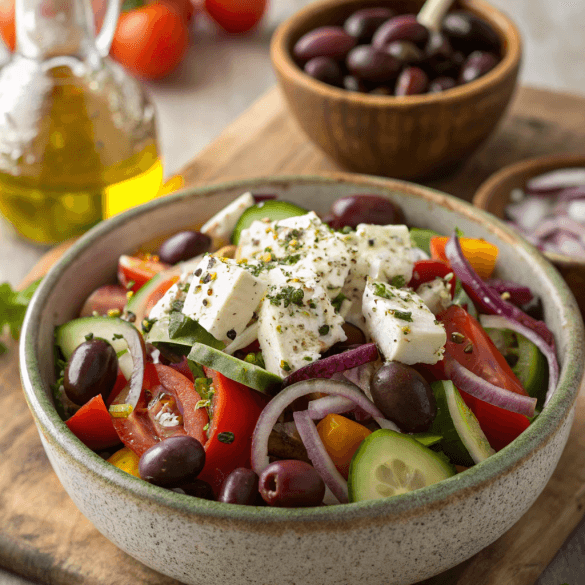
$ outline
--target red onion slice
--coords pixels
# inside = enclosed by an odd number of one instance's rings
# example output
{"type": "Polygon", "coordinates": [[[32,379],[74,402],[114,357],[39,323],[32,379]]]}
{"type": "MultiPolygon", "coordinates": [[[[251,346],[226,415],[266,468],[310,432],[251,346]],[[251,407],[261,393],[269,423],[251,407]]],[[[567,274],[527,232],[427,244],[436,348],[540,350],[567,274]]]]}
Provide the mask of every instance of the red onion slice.
{"type": "Polygon", "coordinates": [[[133,367],[128,386],[128,391],[125,402],[135,408],[138,401],[141,395],[144,377],[144,370],[146,359],[146,349],[143,337],[137,329],[128,327],[124,329],[123,337],[128,346],[129,353],[132,359],[133,367]]]}
{"type": "Polygon", "coordinates": [[[499,279],[490,279],[485,282],[487,284],[500,295],[507,293],[509,293],[511,301],[517,305],[523,305],[532,301],[533,295],[529,287],[510,281],[499,279]]]}
{"type": "Polygon", "coordinates": [[[347,370],[369,362],[375,361],[378,357],[378,351],[375,343],[368,343],[347,351],[327,357],[309,364],[295,371],[284,379],[282,386],[284,388],[292,384],[303,380],[319,378],[324,379],[331,378],[333,374],[347,370]]]}
{"type": "Polygon", "coordinates": [[[575,167],[562,168],[539,175],[528,180],[526,184],[526,190],[531,192],[538,193],[557,191],[571,187],[576,187],[585,184],[585,168],[575,167]]]}
{"type": "Polygon", "coordinates": [[[343,477],[336,468],[325,448],[315,425],[310,416],[308,410],[294,412],[293,417],[309,458],[315,469],[340,503],[349,503],[347,483],[343,477]]]}
{"type": "Polygon", "coordinates": [[[500,315],[516,321],[533,330],[554,350],[554,339],[553,335],[544,322],[534,319],[515,306],[506,302],[481,279],[464,256],[460,244],[458,236],[454,233],[445,246],[445,253],[455,274],[474,296],[474,300],[488,313],[500,315]]]}
{"type": "Polygon", "coordinates": [[[581,184],[581,185],[574,187],[564,189],[558,193],[557,197],[557,201],[562,202],[577,200],[585,198],[585,184],[581,184]]]}
{"type": "Polygon", "coordinates": [[[559,215],[545,219],[541,223],[533,232],[534,237],[541,239],[549,237],[558,231],[563,231],[568,232],[585,242],[585,226],[569,217],[568,215],[559,215]]]}
{"type": "Polygon", "coordinates": [[[551,202],[547,199],[534,196],[525,198],[520,202],[507,205],[505,209],[506,216],[522,228],[529,231],[533,229],[550,213],[551,207],[551,202]]]}
{"type": "MultiPolygon", "coordinates": [[[[271,431],[284,409],[297,399],[315,392],[319,392],[335,396],[341,396],[351,400],[359,407],[374,417],[378,424],[393,425],[393,430],[398,430],[395,424],[386,420],[380,410],[354,385],[350,383],[327,379],[313,379],[298,382],[284,389],[271,400],[262,411],[256,425],[252,439],[251,458],[252,468],[259,476],[269,463],[268,454],[268,439],[271,431]]],[[[386,426],[382,428],[390,428],[386,426]]]]}
{"type": "Polygon", "coordinates": [[[450,380],[454,383],[456,387],[483,401],[505,409],[509,411],[518,413],[530,417],[534,416],[535,411],[536,399],[516,393],[494,385],[473,373],[458,362],[449,354],[445,353],[444,364],[445,362],[445,373],[450,380]]]}
{"type": "Polygon", "coordinates": [[[308,411],[311,419],[316,420],[322,419],[329,414],[339,414],[346,413],[355,409],[355,404],[352,400],[339,396],[327,396],[311,401],[308,406],[308,411]]]}
{"type": "Polygon", "coordinates": [[[555,392],[559,378],[559,364],[555,353],[551,347],[537,334],[532,330],[513,320],[501,316],[491,315],[484,315],[480,316],[480,324],[485,328],[508,329],[522,335],[535,344],[547,359],[549,368],[549,373],[548,388],[545,403],[546,405],[555,392]]]}

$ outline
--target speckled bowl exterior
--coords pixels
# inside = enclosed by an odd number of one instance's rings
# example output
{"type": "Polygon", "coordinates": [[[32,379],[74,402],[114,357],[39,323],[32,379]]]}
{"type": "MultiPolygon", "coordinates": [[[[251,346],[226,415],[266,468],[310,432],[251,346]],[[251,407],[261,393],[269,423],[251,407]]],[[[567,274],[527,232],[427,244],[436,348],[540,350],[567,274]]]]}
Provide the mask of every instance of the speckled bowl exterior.
{"type": "Polygon", "coordinates": [[[409,584],[437,574],[473,555],[503,534],[524,514],[545,486],[559,460],[573,420],[575,400],[585,367],[583,324],[573,296],[555,269],[537,252],[491,216],[447,195],[408,183],[348,175],[324,177],[288,177],[251,180],[185,191],[150,203],[104,222],[85,235],[51,270],[36,293],[26,316],[20,347],[21,375],[25,394],[52,466],[75,503],[103,534],[123,550],[154,569],[189,584],[221,585],[233,584],[276,585],[409,584]],[[497,274],[529,285],[543,301],[546,320],[555,335],[562,368],[558,389],[545,411],[519,439],[481,464],[436,485],[384,500],[309,509],[286,509],[235,506],[191,498],[152,486],[110,465],[88,449],[71,434],[52,406],[49,385],[54,379],[52,348],[54,327],[76,316],[86,296],[97,286],[114,278],[119,254],[133,252],[149,238],[153,242],[186,227],[199,225],[245,190],[278,193],[280,197],[323,213],[338,196],[362,192],[381,193],[401,205],[410,224],[448,234],[457,226],[469,235],[486,238],[500,246],[497,274]]]}

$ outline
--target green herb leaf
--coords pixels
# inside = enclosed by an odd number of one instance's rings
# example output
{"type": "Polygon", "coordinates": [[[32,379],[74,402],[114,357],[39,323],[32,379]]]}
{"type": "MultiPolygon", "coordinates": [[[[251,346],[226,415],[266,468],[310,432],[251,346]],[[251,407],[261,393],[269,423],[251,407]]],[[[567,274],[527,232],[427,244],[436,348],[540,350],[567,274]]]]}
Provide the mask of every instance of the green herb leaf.
{"type": "Polygon", "coordinates": [[[390,283],[393,287],[398,288],[402,288],[407,284],[403,275],[397,275],[392,278],[390,283]]]}
{"type": "Polygon", "coordinates": [[[398,319],[403,320],[409,322],[413,322],[412,316],[412,312],[404,312],[395,310],[394,312],[393,310],[393,315],[398,319]]]}
{"type": "Polygon", "coordinates": [[[374,293],[375,296],[378,296],[383,298],[390,299],[394,298],[395,295],[386,289],[386,288],[383,284],[377,283],[373,283],[374,293]]]}
{"type": "MultiPolygon", "coordinates": [[[[7,326],[13,339],[18,339],[28,304],[42,279],[39,279],[20,292],[13,290],[8,282],[0,284],[0,334],[7,326]]],[[[7,350],[6,346],[0,343],[0,353],[5,353],[7,350]]]]}
{"type": "Polygon", "coordinates": [[[230,432],[220,432],[218,436],[218,440],[223,443],[230,444],[235,440],[235,436],[234,433],[230,432]]]}

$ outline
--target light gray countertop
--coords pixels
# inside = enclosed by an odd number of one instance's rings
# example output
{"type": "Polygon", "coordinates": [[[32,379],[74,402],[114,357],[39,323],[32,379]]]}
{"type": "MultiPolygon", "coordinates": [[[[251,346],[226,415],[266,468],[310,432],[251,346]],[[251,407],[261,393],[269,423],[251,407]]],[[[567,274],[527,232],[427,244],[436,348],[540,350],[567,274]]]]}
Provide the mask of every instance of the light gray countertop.
{"type": "MultiPolygon", "coordinates": [[[[160,145],[164,159],[166,177],[172,175],[209,143],[256,99],[276,82],[270,66],[268,48],[270,36],[276,24],[307,2],[303,0],[273,0],[261,28],[253,34],[242,37],[230,37],[218,33],[206,23],[199,23],[194,32],[194,42],[186,59],[179,70],[163,81],[146,85],[157,110],[160,145]]],[[[552,89],[585,94],[585,13],[582,0],[490,0],[493,4],[505,11],[517,22],[524,39],[524,60],[520,82],[552,89]]],[[[585,523],[582,522],[538,581],[536,585],[585,585],[585,523]]],[[[4,222],[0,219],[0,280],[18,284],[46,249],[18,239],[4,222]]],[[[29,582],[0,570],[0,585],[23,585],[29,582]]]]}

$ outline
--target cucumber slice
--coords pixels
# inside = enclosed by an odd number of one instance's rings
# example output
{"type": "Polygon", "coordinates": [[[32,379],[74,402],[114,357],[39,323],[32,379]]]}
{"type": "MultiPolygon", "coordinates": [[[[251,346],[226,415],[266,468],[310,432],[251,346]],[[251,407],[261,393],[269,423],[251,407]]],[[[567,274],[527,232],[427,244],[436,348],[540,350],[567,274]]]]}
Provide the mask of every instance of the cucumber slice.
{"type": "Polygon", "coordinates": [[[192,348],[188,356],[188,360],[198,363],[222,374],[228,378],[241,383],[249,387],[266,394],[273,395],[281,388],[282,382],[281,378],[256,365],[245,362],[216,349],[200,343],[195,343],[192,348]]]}
{"type": "Polygon", "coordinates": [[[439,444],[443,438],[442,435],[430,432],[421,432],[419,433],[414,433],[409,436],[411,436],[426,447],[429,447],[433,445],[439,444]]]}
{"type": "Polygon", "coordinates": [[[167,346],[173,351],[182,355],[187,355],[195,343],[199,343],[213,347],[220,350],[225,347],[224,343],[215,338],[196,321],[187,317],[181,313],[176,312],[155,322],[150,330],[146,335],[146,340],[154,345],[163,344],[167,346]]]}
{"type": "Polygon", "coordinates": [[[451,381],[437,381],[430,384],[437,402],[437,413],[430,432],[436,432],[444,437],[438,445],[448,457],[456,464],[469,467],[484,460],[495,452],[491,447],[475,416],[465,403],[457,389],[451,381]]]}
{"type": "Polygon", "coordinates": [[[67,360],[71,357],[73,351],[91,335],[95,338],[101,338],[110,343],[119,356],[118,365],[128,381],[133,371],[133,363],[132,358],[127,350],[128,346],[124,338],[125,332],[136,335],[134,326],[128,322],[118,318],[108,317],[85,317],[73,320],[57,328],[55,334],[55,342],[67,360]]]}
{"type": "Polygon", "coordinates": [[[351,461],[348,480],[349,502],[379,499],[405,493],[436,483],[454,475],[456,471],[443,455],[435,452],[424,446],[411,436],[386,429],[381,429],[374,432],[363,441],[351,461]]]}
{"type": "Polygon", "coordinates": [[[294,204],[287,201],[277,200],[268,200],[256,204],[246,209],[240,217],[234,229],[231,239],[232,243],[237,245],[239,242],[241,231],[249,227],[254,221],[268,218],[272,221],[275,221],[301,215],[305,215],[308,211],[294,204]]]}

